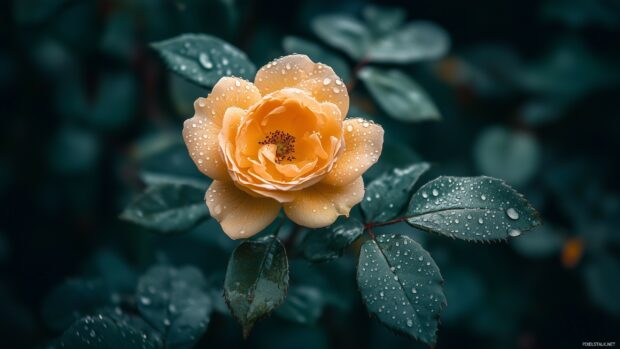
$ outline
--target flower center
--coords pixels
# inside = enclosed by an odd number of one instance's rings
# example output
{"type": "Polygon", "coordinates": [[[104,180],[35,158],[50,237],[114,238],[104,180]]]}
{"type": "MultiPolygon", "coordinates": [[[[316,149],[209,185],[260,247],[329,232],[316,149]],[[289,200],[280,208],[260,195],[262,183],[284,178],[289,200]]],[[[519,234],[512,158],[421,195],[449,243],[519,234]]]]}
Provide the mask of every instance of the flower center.
{"type": "Polygon", "coordinates": [[[292,154],[294,153],[295,149],[295,137],[288,133],[278,130],[270,132],[263,141],[259,141],[258,144],[265,145],[272,144],[276,146],[276,163],[280,163],[285,160],[290,161],[295,160],[295,158],[292,154]]]}

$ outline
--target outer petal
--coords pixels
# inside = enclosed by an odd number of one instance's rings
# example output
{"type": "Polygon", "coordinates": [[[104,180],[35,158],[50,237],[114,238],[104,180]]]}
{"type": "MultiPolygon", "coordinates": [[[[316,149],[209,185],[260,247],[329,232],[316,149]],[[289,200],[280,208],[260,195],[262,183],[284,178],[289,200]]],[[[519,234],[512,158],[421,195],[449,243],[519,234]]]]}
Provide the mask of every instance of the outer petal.
{"type": "Polygon", "coordinates": [[[261,68],[256,74],[255,83],[259,90],[264,95],[286,88],[296,87],[307,92],[320,102],[330,102],[336,105],[340,110],[343,118],[347,115],[349,106],[349,96],[345,85],[335,73],[332,68],[320,63],[315,63],[309,59],[306,55],[289,55],[275,60],[261,68]]]}
{"type": "Polygon", "coordinates": [[[278,215],[280,208],[280,204],[276,201],[271,199],[255,197],[248,194],[239,189],[231,182],[214,181],[210,186],[206,194],[206,202],[211,215],[219,222],[223,230],[231,239],[248,238],[259,232],[269,225],[278,215]]]}
{"type": "Polygon", "coordinates": [[[359,118],[354,119],[347,119],[344,123],[344,144],[345,148],[338,157],[334,166],[321,183],[332,185],[345,185],[352,182],[361,175],[377,161],[382,151],[384,131],[381,126],[372,122],[359,118]]]}
{"type": "Polygon", "coordinates": [[[237,107],[243,109],[247,109],[261,99],[261,95],[258,89],[252,83],[242,79],[234,77],[223,77],[214,85],[210,94],[205,98],[198,98],[194,104],[196,115],[209,118],[217,125],[221,127],[223,118],[226,111],[229,107],[237,107]]]}
{"type": "Polygon", "coordinates": [[[218,135],[220,131],[220,126],[216,125],[211,119],[197,116],[195,116],[184,122],[183,137],[191,158],[202,173],[215,180],[229,180],[229,176],[227,170],[222,154],[218,140],[218,135]]]}
{"type": "Polygon", "coordinates": [[[327,226],[333,223],[341,215],[348,215],[351,208],[362,200],[364,195],[364,185],[362,177],[358,176],[356,180],[344,186],[333,186],[321,183],[315,185],[297,192],[295,199],[292,203],[284,203],[283,206],[286,214],[291,220],[300,225],[311,228],[318,228],[327,226]]]}
{"type": "Polygon", "coordinates": [[[261,99],[261,95],[257,88],[251,83],[240,78],[224,77],[218,81],[207,98],[198,98],[194,103],[195,115],[184,122],[183,136],[191,157],[201,172],[215,180],[225,180],[229,178],[220,148],[218,139],[218,135],[221,129],[225,112],[231,107],[246,109],[261,99]]]}

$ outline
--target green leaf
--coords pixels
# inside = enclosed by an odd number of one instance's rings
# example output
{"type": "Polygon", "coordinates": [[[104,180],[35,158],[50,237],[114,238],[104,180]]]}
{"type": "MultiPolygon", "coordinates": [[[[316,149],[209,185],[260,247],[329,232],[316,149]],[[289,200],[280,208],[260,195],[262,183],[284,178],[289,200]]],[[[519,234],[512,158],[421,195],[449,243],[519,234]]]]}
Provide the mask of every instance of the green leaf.
{"type": "Polygon", "coordinates": [[[411,191],[421,175],[425,173],[431,166],[427,163],[419,163],[403,168],[396,168],[374,180],[367,186],[364,199],[361,204],[362,209],[366,218],[366,222],[381,223],[385,222],[397,217],[398,214],[402,212],[408,201],[411,195],[411,191]]]}
{"type": "Polygon", "coordinates": [[[375,35],[383,35],[393,30],[402,25],[406,17],[406,13],[402,8],[372,5],[367,5],[363,11],[363,16],[369,26],[375,35]]]}
{"type": "Polygon", "coordinates": [[[160,55],[172,71],[193,82],[206,87],[212,87],[222,76],[236,76],[251,80],[257,70],[244,53],[237,48],[215,37],[204,34],[185,34],[163,41],[154,43],[151,45],[160,55]]]}
{"type": "Polygon", "coordinates": [[[364,83],[375,100],[388,115],[398,120],[406,122],[414,122],[432,120],[439,120],[441,117],[437,108],[426,92],[413,80],[407,75],[396,69],[386,70],[371,67],[367,67],[362,69],[358,72],[358,76],[364,83]]]}
{"type": "Polygon", "coordinates": [[[248,336],[255,322],[266,316],[283,302],[288,288],[289,276],[288,262],[285,248],[275,236],[267,236],[256,240],[243,241],[233,252],[227,268],[224,286],[224,294],[227,304],[233,315],[242,326],[244,338],[248,336]]]}
{"type": "Polygon", "coordinates": [[[414,227],[430,232],[434,232],[455,238],[472,241],[485,241],[515,237],[541,224],[538,214],[525,198],[501,180],[488,177],[440,177],[422,186],[413,196],[406,214],[408,223],[414,227]]]}
{"type": "Polygon", "coordinates": [[[381,323],[395,331],[409,336],[428,344],[435,343],[439,316],[442,309],[446,304],[446,299],[442,290],[443,281],[439,269],[429,254],[414,240],[404,235],[382,235],[373,240],[367,240],[362,246],[358,263],[357,274],[358,285],[367,309],[378,318],[381,323]]]}
{"type": "Polygon", "coordinates": [[[208,217],[209,212],[204,200],[205,189],[201,187],[179,182],[157,185],[149,187],[130,204],[119,217],[125,220],[130,221],[150,229],[165,233],[177,232],[189,229],[208,217]]]}
{"type": "Polygon", "coordinates": [[[151,336],[147,333],[141,331],[133,326],[128,322],[115,319],[100,314],[96,316],[87,316],[75,322],[62,336],[59,343],[59,348],[70,349],[132,349],[137,348],[150,349],[161,348],[161,344],[158,337],[151,336]]]}
{"type": "Polygon", "coordinates": [[[414,21],[397,30],[383,37],[376,41],[368,48],[367,59],[374,62],[389,63],[410,63],[425,60],[430,60],[437,59],[445,55],[449,49],[450,45],[450,40],[448,34],[440,27],[432,22],[424,21],[414,21]]]}
{"type": "Polygon", "coordinates": [[[66,281],[52,290],[43,303],[42,310],[42,317],[48,327],[57,331],[61,331],[70,326],[73,322],[86,315],[92,314],[98,309],[111,303],[107,288],[101,280],[70,279],[66,281]]]}
{"type": "Polygon", "coordinates": [[[314,19],[311,24],[313,30],[316,35],[328,44],[345,52],[351,57],[358,60],[363,58],[366,53],[369,44],[371,40],[371,36],[368,30],[363,23],[352,17],[343,15],[323,15],[314,19]]]}
{"type": "Polygon", "coordinates": [[[478,167],[482,173],[490,176],[502,178],[515,185],[522,185],[527,183],[535,173],[538,168],[541,156],[540,152],[540,148],[536,139],[529,134],[521,132],[512,132],[506,129],[499,127],[492,127],[485,130],[479,137],[474,148],[474,154],[478,167]]]}
{"type": "Polygon", "coordinates": [[[290,321],[306,325],[316,323],[322,314],[323,313],[324,301],[322,294],[318,288],[307,286],[297,286],[290,289],[286,299],[282,305],[274,312],[279,316],[290,321]]]}
{"type": "Polygon", "coordinates": [[[319,229],[314,229],[307,232],[302,241],[299,247],[304,258],[313,262],[326,262],[337,258],[341,256],[344,249],[356,240],[363,232],[364,225],[355,218],[348,218],[340,217],[335,223],[325,228],[319,229]]]}
{"type": "Polygon", "coordinates": [[[210,320],[210,315],[212,308],[212,302],[206,292],[206,282],[201,272],[193,267],[185,267],[178,269],[165,266],[157,266],[150,269],[140,278],[136,293],[138,308],[143,317],[163,335],[167,348],[192,348],[202,335],[206,329],[210,320]]]}
{"type": "Polygon", "coordinates": [[[184,119],[194,114],[194,102],[197,98],[207,96],[209,91],[202,86],[197,85],[178,75],[170,72],[168,81],[169,85],[168,89],[171,100],[177,114],[184,119]]]}
{"type": "Polygon", "coordinates": [[[313,61],[323,63],[331,67],[342,80],[346,82],[350,80],[350,70],[349,66],[343,58],[338,54],[322,47],[310,41],[292,36],[286,36],[283,41],[283,46],[285,51],[290,54],[297,53],[308,55],[313,61]]]}

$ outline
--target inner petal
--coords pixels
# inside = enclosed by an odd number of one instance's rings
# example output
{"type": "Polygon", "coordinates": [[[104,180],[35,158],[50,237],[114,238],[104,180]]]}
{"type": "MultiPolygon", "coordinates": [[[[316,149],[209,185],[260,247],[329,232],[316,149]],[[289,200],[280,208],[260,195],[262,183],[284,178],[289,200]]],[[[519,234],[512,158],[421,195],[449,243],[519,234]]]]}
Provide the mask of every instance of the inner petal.
{"type": "Polygon", "coordinates": [[[238,168],[240,179],[250,181],[251,185],[267,187],[272,184],[276,187],[300,186],[314,178],[312,174],[316,172],[320,177],[329,169],[339,147],[342,136],[342,118],[337,107],[330,103],[319,103],[303,91],[294,89],[286,89],[265,97],[260,103],[249,109],[241,121],[236,131],[234,155],[238,168]]]}

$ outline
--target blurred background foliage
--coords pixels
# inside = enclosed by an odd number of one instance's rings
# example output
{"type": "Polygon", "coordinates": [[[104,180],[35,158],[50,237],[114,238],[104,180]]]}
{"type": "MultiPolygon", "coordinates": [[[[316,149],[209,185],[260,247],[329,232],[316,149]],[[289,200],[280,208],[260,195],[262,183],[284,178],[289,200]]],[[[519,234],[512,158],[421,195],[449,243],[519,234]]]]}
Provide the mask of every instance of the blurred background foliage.
{"type": "MultiPolygon", "coordinates": [[[[360,67],[350,47],[324,45],[318,16],[343,14],[366,19],[375,31],[389,25],[372,16],[363,0],[305,0],[288,2],[249,0],[19,0],[2,2],[0,14],[0,107],[2,114],[0,133],[0,270],[0,330],[3,348],[46,347],[84,313],[67,314],[66,309],[105,309],[139,326],[130,311],[140,299],[125,296],[154,278],[139,277],[155,264],[183,268],[175,277],[190,278],[210,295],[202,310],[212,312],[205,334],[195,339],[198,348],[386,348],[421,346],[404,338],[396,336],[368,317],[355,286],[353,251],[332,262],[315,265],[303,260],[295,248],[298,239],[285,239],[291,262],[291,285],[287,301],[271,318],[258,323],[252,335],[244,342],[239,327],[229,316],[221,295],[225,266],[236,243],[228,239],[213,220],[205,220],[185,235],[156,234],[118,218],[122,210],[139,192],[162,176],[195,178],[195,185],[207,187],[187,153],[180,136],[182,121],[192,115],[193,100],[209,92],[171,73],[148,44],[185,33],[206,33],[224,39],[247,53],[256,67],[289,52],[302,52],[333,66],[349,86],[355,85],[351,115],[366,116],[380,122],[387,131],[383,159],[367,174],[370,179],[393,167],[421,160],[434,163],[432,175],[489,175],[505,179],[525,195],[542,214],[545,226],[508,243],[473,245],[415,232],[409,233],[430,251],[443,272],[448,305],[442,316],[437,347],[542,348],[580,346],[582,341],[617,340],[620,327],[620,217],[618,150],[620,146],[620,44],[620,2],[612,0],[443,1],[385,1],[380,4],[399,7],[407,20],[431,20],[449,35],[448,55],[420,63],[374,63],[372,70],[397,68],[410,82],[367,84],[375,71],[366,70],[355,83],[360,67]],[[422,88],[434,102],[419,115],[442,120],[411,123],[395,118],[386,105],[375,104],[369,96],[401,87],[422,88]]],[[[389,226],[385,232],[412,231],[402,226],[389,226]]]]}

